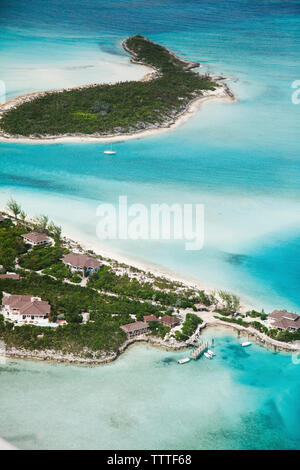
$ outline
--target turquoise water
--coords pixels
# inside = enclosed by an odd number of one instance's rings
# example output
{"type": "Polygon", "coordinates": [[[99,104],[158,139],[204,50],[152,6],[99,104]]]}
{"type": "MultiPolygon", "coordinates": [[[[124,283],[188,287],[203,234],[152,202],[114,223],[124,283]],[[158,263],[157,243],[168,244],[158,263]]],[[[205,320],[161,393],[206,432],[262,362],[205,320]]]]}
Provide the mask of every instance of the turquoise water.
{"type": "MultiPolygon", "coordinates": [[[[45,212],[75,238],[106,247],[96,236],[96,208],[101,201],[117,203],[119,195],[127,195],[129,202],[156,203],[192,202],[205,204],[205,247],[200,252],[187,252],[179,242],[111,241],[107,248],[156,264],[214,287],[223,287],[238,293],[259,308],[300,308],[300,207],[299,128],[300,106],[292,104],[292,81],[300,79],[300,1],[262,0],[188,0],[83,1],[72,0],[44,2],[40,0],[1,1],[0,80],[5,81],[8,98],[32,91],[105,81],[125,80],[142,77],[146,69],[131,64],[120,43],[129,34],[144,34],[170,48],[183,57],[201,62],[205,71],[226,75],[238,99],[238,103],[212,102],[204,104],[196,115],[178,129],[146,139],[118,143],[116,159],[103,156],[104,144],[54,144],[48,145],[0,144],[0,206],[4,207],[10,195],[18,199],[30,216],[45,212]]],[[[22,448],[258,448],[299,448],[299,372],[288,354],[275,355],[256,345],[244,351],[238,345],[239,341],[227,332],[215,332],[217,357],[209,362],[205,359],[179,367],[175,360],[183,354],[173,354],[145,347],[132,348],[113,365],[91,368],[10,360],[0,367],[0,435],[22,448]]]]}
{"type": "Polygon", "coordinates": [[[300,447],[299,410],[298,398],[300,389],[299,366],[293,364],[288,354],[277,354],[254,344],[244,350],[238,343],[242,340],[226,330],[207,330],[206,337],[215,339],[215,358],[210,361],[204,358],[182,365],[177,364],[177,360],[185,356],[186,352],[171,353],[145,346],[134,346],[115,362],[105,366],[88,367],[15,360],[10,360],[0,366],[1,387],[0,392],[0,434],[18,447],[24,449],[131,449],[295,449],[300,447]]]}

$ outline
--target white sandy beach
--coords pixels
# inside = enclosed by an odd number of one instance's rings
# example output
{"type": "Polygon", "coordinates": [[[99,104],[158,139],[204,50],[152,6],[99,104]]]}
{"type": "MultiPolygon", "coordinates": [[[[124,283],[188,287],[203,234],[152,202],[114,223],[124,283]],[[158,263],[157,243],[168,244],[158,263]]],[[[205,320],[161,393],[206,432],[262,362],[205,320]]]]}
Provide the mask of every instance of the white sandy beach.
{"type": "MultiPolygon", "coordinates": [[[[171,123],[167,126],[138,132],[130,134],[122,134],[106,136],[97,136],[93,135],[71,136],[67,135],[61,136],[48,136],[44,138],[28,137],[13,137],[0,132],[0,142],[24,143],[33,144],[78,143],[94,143],[96,142],[101,143],[118,142],[131,140],[145,138],[160,134],[172,130],[176,129],[183,124],[200,109],[201,105],[207,101],[220,100],[235,101],[227,94],[222,86],[213,91],[209,92],[205,95],[196,99],[190,103],[186,110],[171,123]]],[[[0,106],[0,118],[2,113],[12,107],[14,107],[23,102],[24,97],[32,98],[42,95],[39,93],[32,93],[34,94],[25,95],[11,100],[4,105],[0,106]]]]}
{"type": "MultiPolygon", "coordinates": [[[[127,256],[100,244],[89,243],[89,242],[82,240],[73,234],[65,231],[63,234],[66,238],[67,243],[69,241],[73,246],[79,244],[83,251],[91,250],[102,256],[116,261],[119,263],[123,263],[151,274],[158,277],[163,277],[173,282],[180,282],[189,288],[203,290],[207,293],[212,294],[218,290],[218,286],[212,286],[188,277],[179,274],[167,269],[162,266],[137,258],[127,256]]],[[[241,311],[244,312],[256,308],[249,299],[241,298],[241,311]]],[[[232,293],[238,294],[236,291],[232,293]]]]}

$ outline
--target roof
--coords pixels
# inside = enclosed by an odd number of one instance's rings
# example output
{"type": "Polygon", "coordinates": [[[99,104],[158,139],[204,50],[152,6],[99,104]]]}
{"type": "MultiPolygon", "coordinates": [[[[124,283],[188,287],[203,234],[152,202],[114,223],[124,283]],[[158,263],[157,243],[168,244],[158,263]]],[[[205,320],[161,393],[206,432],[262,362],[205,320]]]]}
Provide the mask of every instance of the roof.
{"type": "Polygon", "coordinates": [[[18,280],[20,279],[20,275],[18,274],[12,273],[8,273],[6,274],[0,274],[0,279],[11,279],[18,280]]]}
{"type": "Polygon", "coordinates": [[[269,314],[269,318],[273,319],[274,321],[272,324],[273,327],[283,329],[285,330],[290,328],[299,329],[300,327],[300,319],[299,315],[285,311],[275,310],[273,312],[269,314]]]}
{"type": "Polygon", "coordinates": [[[269,317],[272,318],[277,319],[281,319],[283,318],[288,320],[295,321],[299,318],[299,315],[282,310],[274,310],[273,312],[269,314],[269,317]]]}
{"type": "Polygon", "coordinates": [[[127,332],[139,330],[143,329],[148,328],[148,327],[147,323],[140,321],[136,321],[138,322],[134,322],[124,325],[121,326],[122,329],[127,332]]]}
{"type": "Polygon", "coordinates": [[[142,318],[144,318],[144,322],[157,321],[158,321],[158,318],[154,315],[147,315],[142,318]]]}
{"type": "Polygon", "coordinates": [[[2,300],[2,304],[18,310],[20,314],[37,315],[44,316],[50,313],[51,308],[50,304],[46,301],[37,300],[30,295],[4,295],[2,300]]]}
{"type": "Polygon", "coordinates": [[[100,267],[102,264],[98,259],[94,258],[92,258],[83,254],[75,253],[70,253],[68,254],[63,256],[62,260],[65,264],[69,264],[72,266],[82,268],[86,267],[87,268],[91,268],[100,267]]]}
{"type": "Polygon", "coordinates": [[[161,318],[161,321],[170,325],[175,324],[173,323],[178,323],[179,321],[180,320],[176,317],[170,316],[171,315],[166,315],[161,318]]]}
{"type": "Polygon", "coordinates": [[[0,222],[5,220],[5,218],[0,212],[0,222]]]}
{"type": "Polygon", "coordinates": [[[49,237],[44,233],[34,232],[29,232],[31,233],[23,234],[22,236],[27,239],[34,243],[38,243],[46,241],[50,241],[49,237]]]}

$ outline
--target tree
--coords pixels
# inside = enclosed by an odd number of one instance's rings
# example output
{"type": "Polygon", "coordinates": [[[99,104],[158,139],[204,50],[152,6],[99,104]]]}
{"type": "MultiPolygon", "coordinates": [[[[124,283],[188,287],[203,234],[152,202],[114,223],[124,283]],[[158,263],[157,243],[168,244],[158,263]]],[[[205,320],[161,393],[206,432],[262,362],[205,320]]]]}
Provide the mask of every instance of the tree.
{"type": "Polygon", "coordinates": [[[61,227],[54,224],[53,221],[51,221],[48,226],[48,230],[49,234],[53,237],[57,245],[59,245],[61,241],[62,228],[61,227]]]}
{"type": "Polygon", "coordinates": [[[20,214],[20,219],[22,223],[24,223],[26,219],[27,215],[26,214],[22,209],[20,213],[19,216],[20,214]]]}
{"type": "Polygon", "coordinates": [[[8,211],[12,213],[15,218],[16,219],[21,214],[22,210],[20,205],[12,198],[7,202],[7,206],[6,207],[8,211]]]}
{"type": "Polygon", "coordinates": [[[49,219],[47,215],[41,215],[37,217],[35,217],[34,222],[36,230],[41,232],[45,232],[47,229],[49,219]]]}

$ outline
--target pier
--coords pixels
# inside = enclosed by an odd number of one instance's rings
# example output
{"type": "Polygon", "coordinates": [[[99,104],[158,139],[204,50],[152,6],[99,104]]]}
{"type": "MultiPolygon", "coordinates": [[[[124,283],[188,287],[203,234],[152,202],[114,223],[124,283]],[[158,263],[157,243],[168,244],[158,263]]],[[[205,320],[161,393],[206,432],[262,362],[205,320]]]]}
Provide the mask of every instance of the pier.
{"type": "Polygon", "coordinates": [[[190,357],[195,360],[198,359],[209,346],[209,343],[207,342],[203,342],[205,343],[202,343],[195,349],[191,352],[190,357]]]}

